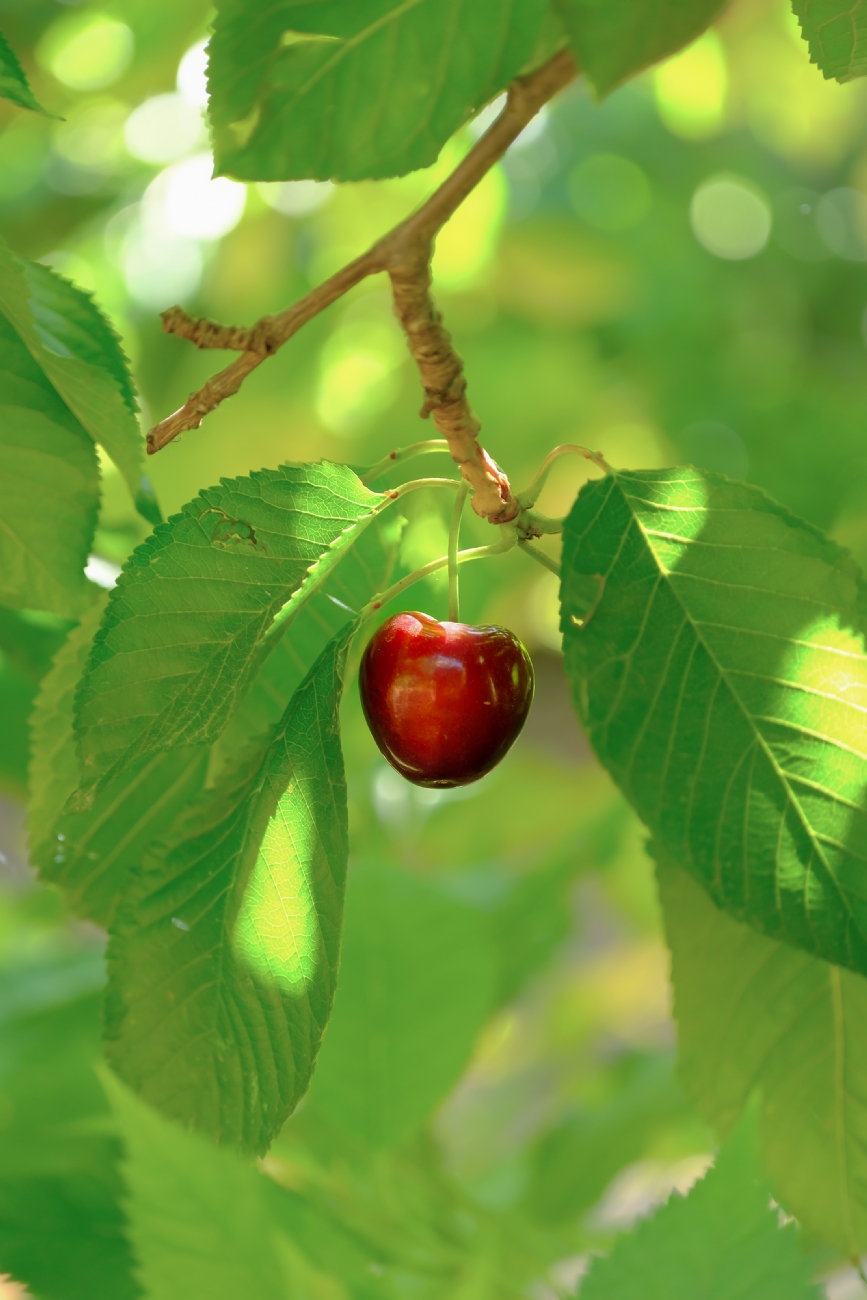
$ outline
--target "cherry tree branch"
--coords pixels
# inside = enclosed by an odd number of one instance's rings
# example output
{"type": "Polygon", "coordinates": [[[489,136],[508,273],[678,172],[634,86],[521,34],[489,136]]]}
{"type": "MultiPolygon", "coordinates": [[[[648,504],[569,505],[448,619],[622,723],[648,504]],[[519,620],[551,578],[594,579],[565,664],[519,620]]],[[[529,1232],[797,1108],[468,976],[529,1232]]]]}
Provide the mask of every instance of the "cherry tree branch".
{"type": "Polygon", "coordinates": [[[477,441],[480,425],[468,402],[462,363],[432,299],[430,266],[436,234],[544,104],[578,74],[572,54],[562,50],[537,70],[511,83],[503,111],[438,190],[417,210],[362,254],[285,311],[261,320],[251,328],[223,326],[206,319],[192,317],[177,306],[162,314],[164,329],[205,349],[238,350],[241,356],[211,378],[180,409],[155,426],[146,437],[148,454],[157,453],[182,432],[198,428],[206,415],[239,390],[246,377],[293,336],[301,327],[371,274],[386,272],[390,277],[396,313],[418,368],[425,394],[421,417],[431,416],[473,493],[472,504],[477,514],[497,524],[515,519],[521,509],[506,476],[477,441]]]}

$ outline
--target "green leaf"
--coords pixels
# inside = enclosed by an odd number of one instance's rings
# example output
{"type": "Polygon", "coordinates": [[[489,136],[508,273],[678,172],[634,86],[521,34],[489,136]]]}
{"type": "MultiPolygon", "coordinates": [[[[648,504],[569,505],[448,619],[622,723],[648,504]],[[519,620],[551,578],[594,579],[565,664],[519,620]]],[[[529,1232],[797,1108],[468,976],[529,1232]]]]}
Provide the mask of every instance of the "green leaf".
{"type": "Polygon", "coordinates": [[[166,1113],[223,1141],[233,1141],[255,1151],[265,1150],[306,1089],[333,999],[341,928],[347,851],[346,798],[337,717],[346,647],[354,625],[331,644],[292,699],[276,735],[256,768],[232,790],[212,792],[163,852],[152,854],[132,881],[109,948],[110,981],[106,1020],[109,1055],[122,1077],[166,1113]]]}
{"type": "Polygon", "coordinates": [[[62,812],[53,826],[50,837],[32,849],[31,860],[39,868],[42,878],[61,887],[71,911],[108,929],[122,899],[131,872],[140,865],[149,846],[166,834],[178,815],[201,790],[207,774],[209,752],[207,746],[187,746],[165,753],[146,755],[132,761],[99,792],[90,808],[80,812],[62,812]]]}
{"type": "Polygon", "coordinates": [[[28,811],[28,831],[32,850],[38,852],[45,843],[54,839],[54,826],[68,799],[78,786],[79,768],[73,732],[73,706],[75,689],[87,659],[93,639],[104,612],[107,596],[103,594],[71,632],[55,656],[50,670],[43,679],[31,719],[31,759],[29,775],[30,797],[28,811]]]}
{"type": "Polygon", "coordinates": [[[575,1219],[596,1203],[617,1173],[645,1155],[653,1137],[684,1114],[687,1108],[683,1094],[673,1079],[673,1062],[665,1056],[650,1056],[630,1062],[627,1076],[617,1079],[619,1086],[612,1096],[599,1105],[585,1107],[545,1136],[534,1153],[527,1203],[539,1220],[553,1222],[575,1219]]]}
{"type": "Polygon", "coordinates": [[[29,756],[29,742],[28,719],[33,703],[35,691],[32,681],[18,671],[0,653],[0,717],[2,721],[0,728],[0,790],[11,791],[20,801],[27,798],[27,772],[29,756]]]}
{"type": "Polygon", "coordinates": [[[826,79],[833,78],[842,83],[867,74],[867,4],[862,0],[793,0],[793,9],[809,47],[811,62],[817,64],[826,79]]]}
{"type": "Polygon", "coordinates": [[[564,537],[562,612],[566,661],[577,709],[598,754],[663,849],[690,870],[725,910],[767,932],[853,969],[867,970],[867,907],[862,884],[867,851],[867,668],[864,584],[847,554],[759,490],[697,469],[617,473],[585,486],[567,520],[564,537]]]}
{"type": "Polygon", "coordinates": [[[553,0],[568,32],[578,62],[599,96],[604,95],[638,72],[668,57],[699,36],[723,10],[728,0],[553,0]]]}
{"type": "MultiPolygon", "coordinates": [[[[84,429],[63,402],[6,318],[0,313],[0,602],[10,607],[45,610],[62,617],[75,618],[91,603],[94,591],[83,574],[96,527],[100,490],[96,449],[84,429]]],[[[2,306],[2,255],[0,251],[0,310],[2,306]]]]}
{"type": "Polygon", "coordinates": [[[339,564],[328,576],[321,589],[298,607],[284,633],[266,659],[214,748],[210,771],[218,774],[237,762],[237,757],[254,739],[264,737],[279,721],[293,694],[330,641],[347,626],[373,597],[387,588],[392,581],[405,520],[393,510],[372,521],[344,554],[339,564]]]}
{"type": "Polygon", "coordinates": [[[50,668],[54,657],[74,625],[74,621],[60,618],[47,613],[33,610],[16,611],[0,606],[0,650],[9,664],[35,684],[39,683],[50,668]]]}
{"type": "Polygon", "coordinates": [[[610,1256],[594,1263],[581,1286],[581,1300],[696,1300],[733,1300],[819,1300],[820,1291],[809,1283],[809,1266],[799,1250],[797,1230],[791,1225],[781,1228],[761,1172],[753,1119],[749,1114],[720,1153],[712,1170],[692,1188],[686,1199],[676,1194],[650,1219],[642,1222],[633,1234],[619,1237],[610,1256]]]}
{"type": "Polygon", "coordinates": [[[862,1082],[867,1075],[867,980],[760,934],[722,914],[683,870],[661,857],[659,876],[665,923],[671,949],[675,1015],[678,1023],[680,1078],[689,1097],[723,1136],[731,1132],[753,1089],[759,1089],[761,1101],[761,1141],[764,1160],[778,1200],[799,1219],[806,1230],[852,1258],[867,1250],[867,1100],[862,1082]]]}
{"type": "Polygon", "coordinates": [[[138,1263],[136,1273],[148,1300],[179,1300],[183,1297],[212,1300],[285,1300],[291,1292],[281,1253],[280,1235],[270,1212],[266,1178],[231,1150],[220,1150],[196,1134],[186,1132],[137,1099],[108,1069],[99,1072],[120,1127],[126,1151],[123,1168],[127,1189],[126,1206],[130,1222],[129,1233],[138,1263]]]}
{"type": "Polygon", "coordinates": [[[542,0],[509,0],[493,6],[485,0],[326,0],[313,6],[305,0],[220,0],[209,55],[210,112],[215,132],[217,172],[248,180],[332,179],[355,180],[399,175],[434,163],[444,143],[463,122],[505,86],[533,55],[547,7],[542,0]]]}
{"type": "Polygon", "coordinates": [[[573,922],[570,894],[576,877],[582,870],[581,856],[572,853],[567,857],[555,858],[553,862],[512,882],[505,894],[491,914],[492,935],[498,956],[499,975],[496,1001],[500,1004],[512,1000],[538,971],[543,968],[571,931],[573,922]]]}
{"type": "Polygon", "coordinates": [[[167,753],[138,757],[125,766],[84,812],[64,813],[65,805],[79,784],[79,767],[73,730],[74,694],[105,605],[104,599],[89,611],[58,653],[52,668],[43,681],[31,719],[30,800],[28,822],[31,860],[44,879],[62,887],[72,911],[107,927],[124,890],[130,870],[139,864],[147,845],[166,831],[183,806],[201,790],[207,767],[207,747],[186,747],[167,753]]]}
{"type": "Polygon", "coordinates": [[[368,491],[348,467],[326,463],[303,466],[287,465],[229,481],[201,493],[134,551],[112,595],[75,704],[86,788],[102,787],[107,776],[141,754],[213,742],[228,722],[275,639],[267,636],[278,613],[284,630],[306,600],[317,591],[388,498],[368,491]]]}
{"type": "Polygon", "coordinates": [[[161,517],[150,482],[143,472],[145,445],[137,420],[135,398],[127,362],[115,332],[89,296],[49,268],[19,257],[0,241],[0,309],[49,385],[53,388],[88,435],[105,450],[123,474],[139,512],[151,523],[158,523],[161,517]]]}
{"type": "Polygon", "coordinates": [[[117,1165],[118,1143],[104,1128],[107,1107],[91,1068],[100,1051],[102,956],[101,951],[56,952],[46,958],[46,943],[31,942],[27,959],[0,972],[2,1047],[0,1054],[0,1095],[4,1101],[0,1121],[0,1275],[10,1272],[42,1300],[131,1300],[137,1295],[120,1198],[122,1189],[117,1165]]]}
{"type": "Polygon", "coordinates": [[[50,116],[34,96],[18,58],[4,36],[0,32],[0,97],[11,101],[22,107],[50,116]]]}
{"type": "Polygon", "coordinates": [[[357,869],[350,878],[339,987],[308,1103],[309,1109],[322,1108],[339,1123],[376,1148],[393,1145],[421,1126],[466,1066],[478,1034],[492,1007],[498,971],[482,915],[449,897],[434,885],[396,869],[367,866],[357,869]]]}

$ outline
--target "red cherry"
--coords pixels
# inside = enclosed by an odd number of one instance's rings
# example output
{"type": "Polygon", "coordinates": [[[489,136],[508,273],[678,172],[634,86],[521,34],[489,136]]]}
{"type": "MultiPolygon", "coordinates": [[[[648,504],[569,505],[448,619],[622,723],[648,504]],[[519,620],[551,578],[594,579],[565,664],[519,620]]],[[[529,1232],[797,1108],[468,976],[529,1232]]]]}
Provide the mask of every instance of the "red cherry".
{"type": "Polygon", "coordinates": [[[504,757],[524,725],[533,696],[534,674],[530,657],[518,637],[502,626],[479,627],[453,622],[439,622],[424,613],[400,613],[388,619],[376,632],[367,646],[360,668],[360,691],[365,717],[379,749],[395,769],[416,785],[441,788],[469,784],[486,774],[504,757]]]}

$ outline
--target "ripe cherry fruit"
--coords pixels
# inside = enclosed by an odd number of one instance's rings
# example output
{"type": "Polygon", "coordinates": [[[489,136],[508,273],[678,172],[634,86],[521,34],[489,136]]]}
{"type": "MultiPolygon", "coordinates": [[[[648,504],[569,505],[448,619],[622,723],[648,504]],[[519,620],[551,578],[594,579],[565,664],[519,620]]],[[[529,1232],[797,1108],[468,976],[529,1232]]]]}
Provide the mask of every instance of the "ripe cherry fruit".
{"type": "Polygon", "coordinates": [[[524,725],[535,689],[533,667],[526,649],[514,634],[501,626],[478,627],[455,622],[439,622],[424,613],[400,613],[388,619],[376,632],[367,646],[360,668],[360,691],[365,717],[379,749],[394,768],[415,785],[445,788],[472,783],[490,771],[505,755],[524,725]]]}

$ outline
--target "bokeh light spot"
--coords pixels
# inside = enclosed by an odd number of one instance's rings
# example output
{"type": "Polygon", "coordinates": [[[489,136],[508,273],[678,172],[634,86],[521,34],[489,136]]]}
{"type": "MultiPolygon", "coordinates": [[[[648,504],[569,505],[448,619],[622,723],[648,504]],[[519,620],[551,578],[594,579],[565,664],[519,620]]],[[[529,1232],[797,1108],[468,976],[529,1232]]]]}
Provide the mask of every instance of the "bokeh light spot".
{"type": "Polygon", "coordinates": [[[662,121],[673,134],[688,139],[705,139],[718,133],[724,122],[727,76],[726,60],[722,44],[715,32],[707,32],[691,46],[660,65],[654,72],[654,87],[657,110],[662,121]]]}
{"type": "Polygon", "coordinates": [[[90,16],[84,25],[79,21],[58,24],[48,32],[38,53],[56,79],[69,88],[80,91],[91,91],[104,88],[116,82],[128,67],[133,57],[134,43],[133,33],[126,24],[105,15],[95,14],[90,16]]]}
{"type": "Polygon", "coordinates": [[[589,225],[604,231],[620,231],[633,227],[645,217],[650,208],[652,200],[650,185],[645,174],[636,164],[621,156],[608,153],[598,153],[590,156],[578,164],[571,174],[569,186],[572,203],[576,211],[589,225]]]}
{"type": "Polygon", "coordinates": [[[432,266],[434,281],[446,290],[459,291],[467,289],[480,279],[493,260],[498,237],[504,221],[508,196],[507,182],[500,166],[492,169],[483,180],[461,205],[454,216],[437,236],[435,252],[432,266]]]}
{"type": "Polygon", "coordinates": [[[208,60],[207,49],[208,40],[202,40],[186,51],[179,64],[176,83],[178,92],[189,102],[198,107],[206,107],[208,100],[207,73],[208,60]]]}
{"type": "Polygon", "coordinates": [[[693,197],[690,208],[690,218],[694,234],[703,247],[716,256],[727,260],[742,260],[756,255],[764,248],[770,235],[772,220],[770,206],[764,194],[748,180],[732,175],[722,175],[710,178],[699,186],[693,197]]]}
{"type": "Polygon", "coordinates": [[[203,263],[202,254],[198,244],[193,240],[160,236],[134,227],[124,241],[121,259],[124,278],[129,294],[138,305],[151,310],[162,310],[176,302],[183,304],[195,294],[201,282],[203,263]]]}
{"type": "Polygon", "coordinates": [[[403,337],[393,315],[390,296],[374,291],[365,293],[348,305],[339,324],[325,344],[320,355],[320,378],[316,399],[316,413],[321,423],[332,433],[351,435],[368,424],[392,405],[400,389],[399,369],[407,363],[407,352],[403,337]]]}
{"type": "Polygon", "coordinates": [[[257,191],[268,206],[285,215],[292,216],[304,216],[317,211],[330,201],[334,194],[334,186],[330,181],[320,182],[308,180],[291,182],[262,182],[257,185],[257,191]]]}
{"type": "Polygon", "coordinates": [[[867,197],[860,191],[847,187],[839,187],[824,195],[818,203],[816,215],[816,225],[822,241],[831,252],[846,260],[858,262],[867,261],[867,197]]]}
{"type": "Polygon", "coordinates": [[[180,94],[171,93],[153,97],[140,104],[127,119],[124,135],[127,150],[135,158],[148,163],[167,163],[179,159],[201,143],[204,132],[204,123],[200,110],[180,94]]]}
{"type": "Polygon", "coordinates": [[[333,433],[350,434],[391,405],[397,391],[396,377],[388,359],[377,351],[357,349],[336,357],[324,368],[316,400],[317,415],[324,426],[333,433]]]}
{"type": "Polygon", "coordinates": [[[647,423],[635,421],[624,421],[594,431],[591,442],[602,450],[605,457],[613,465],[627,469],[649,469],[662,468],[674,463],[670,448],[657,430],[647,423]]]}
{"type": "Polygon", "coordinates": [[[797,185],[785,191],[774,199],[774,239],[797,261],[815,262],[825,260],[829,255],[829,251],[818,230],[817,215],[820,196],[812,190],[797,185]]]}
{"type": "Polygon", "coordinates": [[[212,179],[212,159],[210,154],[199,154],[172,165],[159,174],[147,189],[143,202],[146,221],[151,228],[171,235],[204,240],[218,239],[234,229],[241,219],[246,203],[246,186],[224,177],[212,179]]]}
{"type": "Polygon", "coordinates": [[[128,111],[126,105],[114,100],[105,100],[98,103],[90,103],[69,115],[66,122],[60,124],[54,139],[54,151],[78,167],[114,170],[124,159],[123,139],[124,125],[128,111]]]}

